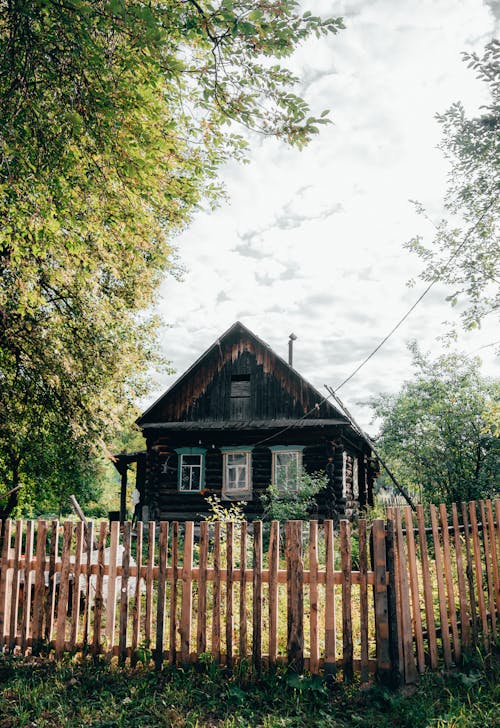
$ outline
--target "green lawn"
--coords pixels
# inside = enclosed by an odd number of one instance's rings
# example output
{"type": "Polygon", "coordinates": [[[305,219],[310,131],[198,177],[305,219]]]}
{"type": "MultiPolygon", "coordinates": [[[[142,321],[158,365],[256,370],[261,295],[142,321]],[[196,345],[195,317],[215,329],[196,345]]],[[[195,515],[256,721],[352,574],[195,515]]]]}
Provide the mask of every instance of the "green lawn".
{"type": "Polygon", "coordinates": [[[228,728],[261,726],[265,728],[329,726],[339,728],[358,726],[413,728],[432,726],[436,728],[474,726],[485,728],[498,724],[500,693],[498,686],[499,655],[484,659],[479,655],[465,666],[464,671],[447,675],[429,674],[422,678],[417,689],[410,695],[390,691],[379,686],[363,691],[356,685],[347,688],[338,683],[328,687],[317,678],[302,678],[284,672],[254,680],[241,672],[231,677],[209,662],[199,670],[166,669],[160,675],[149,669],[132,670],[104,664],[66,660],[60,663],[46,659],[0,657],[0,728],[15,726],[46,727],[68,726],[119,727],[188,726],[228,728]]]}

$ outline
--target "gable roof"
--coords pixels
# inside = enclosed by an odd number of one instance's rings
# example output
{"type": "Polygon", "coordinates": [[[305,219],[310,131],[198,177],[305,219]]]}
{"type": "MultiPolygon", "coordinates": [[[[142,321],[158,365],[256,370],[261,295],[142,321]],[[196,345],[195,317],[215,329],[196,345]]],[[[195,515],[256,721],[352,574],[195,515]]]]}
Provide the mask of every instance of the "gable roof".
{"type": "Polygon", "coordinates": [[[141,427],[161,426],[161,423],[183,422],[191,403],[202,396],[214,379],[226,365],[236,360],[244,351],[254,355],[266,374],[272,374],[293,399],[301,413],[300,420],[321,418],[323,423],[327,420],[334,424],[347,423],[347,419],[317,390],[267,344],[241,323],[237,321],[227,330],[192,364],[170,388],[145,411],[135,422],[141,427]]]}

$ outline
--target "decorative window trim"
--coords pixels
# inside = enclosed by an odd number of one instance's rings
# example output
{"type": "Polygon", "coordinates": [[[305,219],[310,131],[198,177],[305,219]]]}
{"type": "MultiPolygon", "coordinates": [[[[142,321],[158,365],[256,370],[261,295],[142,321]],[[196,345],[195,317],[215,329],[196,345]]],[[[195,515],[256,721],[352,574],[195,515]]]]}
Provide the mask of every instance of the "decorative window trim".
{"type": "Polygon", "coordinates": [[[270,446],[269,448],[272,453],[272,467],[271,471],[272,475],[272,482],[277,485],[276,481],[277,477],[276,472],[277,460],[276,456],[281,453],[297,453],[297,482],[294,487],[288,487],[288,482],[285,488],[277,488],[282,492],[298,492],[298,479],[300,471],[302,467],[303,453],[305,446],[299,445],[281,445],[279,446],[270,446]]]}
{"type": "Polygon", "coordinates": [[[223,457],[222,470],[222,500],[247,500],[252,498],[252,456],[253,446],[229,446],[220,448],[223,457]],[[235,488],[228,489],[227,485],[228,479],[228,455],[232,454],[246,455],[246,484],[244,488],[234,489],[235,488]]]}
{"type": "Polygon", "coordinates": [[[174,449],[178,456],[177,481],[177,489],[179,493],[190,495],[195,495],[200,493],[205,487],[205,464],[206,448],[196,447],[185,447],[174,449]],[[200,477],[199,488],[196,490],[183,489],[181,486],[182,480],[183,457],[195,455],[200,456],[200,477]]]}

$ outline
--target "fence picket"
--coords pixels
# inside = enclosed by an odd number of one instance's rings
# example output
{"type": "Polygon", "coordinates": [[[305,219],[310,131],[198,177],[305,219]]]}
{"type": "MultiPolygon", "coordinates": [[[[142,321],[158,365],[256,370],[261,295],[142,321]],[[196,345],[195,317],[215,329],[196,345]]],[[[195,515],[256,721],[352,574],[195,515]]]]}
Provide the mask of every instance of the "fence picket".
{"type": "Polygon", "coordinates": [[[461,658],[461,647],[458,635],[455,600],[451,564],[451,555],[449,542],[448,519],[445,504],[440,504],[440,516],[442,532],[443,548],[443,561],[447,592],[449,621],[451,628],[453,643],[453,650],[455,663],[458,664],[461,658]]]}
{"type": "Polygon", "coordinates": [[[200,525],[199,560],[198,597],[197,622],[197,654],[200,655],[206,652],[207,644],[206,628],[207,622],[207,575],[208,553],[208,521],[202,521],[200,525]]]}
{"type": "Polygon", "coordinates": [[[214,529],[213,564],[213,579],[212,594],[213,600],[212,623],[212,638],[211,642],[212,654],[216,661],[220,663],[221,657],[221,626],[220,622],[221,614],[221,589],[220,566],[220,522],[214,522],[214,529]]]}
{"type": "Polygon", "coordinates": [[[9,650],[13,651],[17,642],[17,633],[19,610],[19,598],[20,580],[23,526],[23,520],[16,520],[16,526],[14,548],[14,561],[11,578],[11,584],[10,613],[9,636],[7,642],[9,650]]]}
{"type": "Polygon", "coordinates": [[[30,519],[26,524],[26,541],[25,550],[24,573],[24,584],[22,610],[21,635],[20,634],[21,653],[25,655],[30,632],[30,621],[32,590],[32,577],[31,562],[33,558],[34,522],[30,519]]]}
{"type": "MultiPolygon", "coordinates": [[[[165,603],[166,597],[167,566],[168,554],[168,541],[169,523],[165,521],[161,521],[159,531],[157,598],[156,625],[156,632],[154,658],[156,670],[162,668],[164,656],[165,629],[166,619],[166,607],[165,603]]],[[[170,663],[175,662],[176,654],[175,639],[174,644],[170,643],[170,663]]],[[[174,606],[174,613],[176,604],[175,593],[175,588],[170,596],[171,602],[174,606]]],[[[174,547],[172,547],[172,560],[174,557],[174,547]]]]}
{"type": "Polygon", "coordinates": [[[239,654],[240,658],[245,658],[247,654],[247,612],[246,595],[247,573],[247,523],[243,522],[240,526],[240,624],[239,647],[239,654]]]}
{"type": "Polygon", "coordinates": [[[55,646],[55,653],[56,657],[60,657],[64,653],[65,643],[66,621],[68,606],[70,567],[71,544],[73,533],[73,522],[66,521],[63,527],[63,540],[61,558],[61,567],[57,608],[57,622],[55,646]]]}
{"type": "Polygon", "coordinates": [[[412,510],[410,506],[405,506],[404,511],[408,556],[409,571],[413,622],[413,627],[417,651],[417,663],[419,673],[423,673],[425,669],[425,659],[420,605],[416,550],[415,544],[413,518],[412,510]]]}
{"type": "Polygon", "coordinates": [[[460,612],[461,640],[463,646],[467,648],[470,644],[470,618],[468,613],[464,572],[463,567],[462,546],[459,527],[458,514],[456,503],[452,503],[452,516],[454,539],[456,567],[457,567],[457,576],[459,599],[460,612]]]}
{"type": "Polygon", "coordinates": [[[375,623],[376,631],[377,655],[377,672],[380,679],[387,681],[390,677],[391,666],[389,642],[389,629],[386,572],[387,567],[386,560],[385,533],[384,520],[375,518],[372,525],[374,576],[375,623]]]}
{"type": "Polygon", "coordinates": [[[131,653],[131,666],[135,667],[138,660],[138,651],[140,633],[141,615],[142,572],[143,528],[143,522],[139,520],[136,524],[136,577],[134,597],[134,604],[132,612],[132,630],[131,653]]]}
{"type": "Polygon", "coordinates": [[[360,634],[361,654],[360,677],[361,683],[366,683],[369,679],[369,659],[368,644],[369,640],[368,629],[368,593],[367,589],[368,585],[367,573],[368,569],[367,550],[367,532],[366,528],[367,524],[366,519],[359,519],[359,560],[360,582],[360,634]]]}
{"type": "Polygon", "coordinates": [[[290,668],[299,672],[303,671],[304,649],[303,612],[303,573],[302,550],[302,521],[289,521],[286,536],[287,584],[287,661],[290,668]]]}
{"type": "Polygon", "coordinates": [[[396,540],[398,557],[399,570],[399,578],[401,601],[401,628],[404,663],[404,678],[407,685],[415,682],[417,677],[415,658],[413,650],[413,639],[410,606],[407,560],[404,545],[402,526],[401,511],[398,507],[396,510],[396,522],[397,536],[396,540]]]}
{"type": "Polygon", "coordinates": [[[233,598],[233,538],[234,526],[233,522],[228,522],[226,528],[226,616],[226,665],[231,669],[233,665],[233,598]]]}
{"type": "MultiPolygon", "coordinates": [[[[46,545],[47,529],[47,524],[45,520],[39,520],[37,524],[36,541],[36,556],[35,579],[33,602],[32,643],[32,648],[33,654],[37,655],[42,642],[45,590],[46,545]]],[[[2,611],[1,589],[0,590],[0,643],[2,636],[1,622],[2,618],[2,611]]]]}
{"type": "MultiPolygon", "coordinates": [[[[171,553],[171,574],[169,598],[170,598],[169,621],[169,664],[175,664],[177,657],[177,593],[178,571],[178,533],[179,525],[178,521],[173,521],[172,526],[171,553]]],[[[164,533],[163,537],[165,544],[164,553],[165,551],[165,576],[166,574],[166,562],[168,546],[168,534],[164,533]]],[[[161,538],[161,530],[160,532],[160,540],[161,538]]]]}
{"type": "Polygon", "coordinates": [[[445,588],[443,576],[443,567],[439,533],[439,527],[437,517],[437,510],[435,504],[430,504],[430,511],[433,541],[434,545],[435,565],[438,594],[442,646],[444,661],[447,668],[451,667],[452,663],[451,646],[447,616],[445,588]]]}
{"type": "Polygon", "coordinates": [[[81,567],[83,549],[85,524],[81,521],[76,524],[75,533],[76,531],[75,551],[73,577],[73,586],[71,606],[71,623],[70,628],[69,643],[68,647],[70,651],[74,650],[77,643],[80,614],[80,597],[81,567]]]}
{"type": "Polygon", "coordinates": [[[475,500],[469,503],[469,512],[472,536],[476,579],[477,597],[482,630],[483,642],[485,649],[488,649],[489,644],[488,629],[485,601],[484,597],[483,574],[481,559],[481,554],[477,521],[476,504],[475,500]]]}
{"type": "Polygon", "coordinates": [[[253,598],[252,621],[252,658],[254,669],[259,673],[262,667],[262,566],[262,521],[255,521],[253,525],[253,538],[254,542],[253,557],[253,598]]]}
{"type": "Polygon", "coordinates": [[[105,548],[108,528],[106,522],[101,522],[99,534],[97,561],[97,573],[94,606],[93,641],[92,646],[92,654],[95,656],[99,654],[101,650],[101,640],[102,618],[104,602],[103,595],[103,591],[105,567],[105,548]]]}
{"type": "Polygon", "coordinates": [[[111,659],[115,642],[115,632],[116,610],[117,603],[116,598],[117,563],[120,528],[120,523],[114,520],[111,524],[108,569],[107,593],[106,606],[107,604],[106,615],[105,633],[107,645],[108,659],[111,659]]]}
{"type": "Polygon", "coordinates": [[[318,611],[319,611],[318,598],[318,521],[313,519],[310,523],[309,544],[309,570],[310,574],[309,587],[310,619],[310,660],[309,669],[312,674],[317,674],[319,671],[319,653],[318,630],[318,611]]]}
{"type": "Polygon", "coordinates": [[[180,622],[181,658],[183,665],[188,664],[190,660],[191,646],[192,612],[192,580],[193,558],[193,541],[194,525],[192,521],[185,522],[184,539],[184,545],[182,571],[181,617],[180,622]]]}
{"type": "Polygon", "coordinates": [[[472,632],[474,645],[478,646],[478,629],[476,603],[475,595],[474,580],[473,565],[471,548],[470,527],[467,507],[466,503],[462,503],[461,506],[464,529],[465,548],[466,554],[466,571],[469,595],[470,612],[471,616],[472,632]]]}
{"type": "MultiPolygon", "coordinates": [[[[271,525],[270,534],[268,558],[269,564],[269,661],[272,666],[276,663],[278,651],[278,579],[279,557],[279,521],[272,521],[271,525]]],[[[314,672],[313,667],[310,667],[311,672],[314,672]]],[[[312,653],[311,647],[311,660],[313,660],[312,653]]],[[[311,605],[311,614],[312,612],[312,603],[311,605]]],[[[311,522],[311,529],[313,527],[311,522]]]]}
{"type": "Polygon", "coordinates": [[[496,613],[498,619],[500,620],[500,589],[498,565],[497,550],[492,505],[491,500],[487,500],[486,505],[487,517],[490,536],[493,579],[495,595],[496,613]]]}
{"type": "Polygon", "coordinates": [[[91,568],[93,557],[93,552],[95,547],[94,542],[94,526],[93,522],[87,522],[84,527],[85,538],[86,560],[85,595],[83,622],[83,649],[87,650],[90,632],[91,610],[91,597],[92,581],[91,568]]]}
{"type": "Polygon", "coordinates": [[[3,522],[3,542],[1,560],[2,567],[0,574],[0,652],[5,642],[7,634],[10,617],[10,596],[9,583],[8,579],[9,575],[8,561],[10,556],[10,552],[12,528],[12,521],[9,519],[3,522]]]}
{"type": "Polygon", "coordinates": [[[119,627],[119,661],[124,664],[127,654],[127,632],[129,612],[129,588],[131,537],[131,523],[126,521],[123,525],[123,549],[122,566],[121,587],[120,604],[119,627]]]}
{"type": "Polygon", "coordinates": [[[46,604],[45,632],[44,636],[47,643],[51,643],[53,633],[56,591],[56,564],[58,556],[58,532],[59,524],[58,520],[53,520],[52,525],[50,546],[49,559],[48,586],[48,590],[46,604]]]}
{"type": "Polygon", "coordinates": [[[491,629],[491,633],[494,640],[496,633],[495,595],[494,594],[493,577],[491,561],[490,542],[488,531],[488,525],[484,500],[479,500],[482,526],[484,550],[485,569],[486,573],[488,598],[488,606],[490,615],[491,629]]]}
{"type": "Polygon", "coordinates": [[[325,607],[325,648],[324,669],[326,675],[334,675],[336,672],[336,624],[335,601],[334,578],[334,544],[333,521],[329,519],[325,519],[324,524],[324,530],[326,561],[325,607]]]}
{"type": "Polygon", "coordinates": [[[430,572],[427,540],[424,519],[424,511],[422,505],[417,505],[416,509],[421,563],[422,567],[422,576],[424,591],[424,599],[429,656],[431,669],[437,669],[438,663],[438,657],[432,588],[430,572]]]}
{"type": "Polygon", "coordinates": [[[154,570],[155,556],[155,529],[156,525],[154,521],[149,521],[148,528],[148,548],[146,574],[146,590],[145,613],[145,618],[144,633],[146,646],[150,649],[152,642],[152,625],[153,603],[154,570]]]}
{"type": "Polygon", "coordinates": [[[349,521],[345,520],[340,520],[340,541],[342,576],[342,620],[343,642],[343,655],[342,664],[344,681],[348,682],[352,681],[353,675],[353,651],[352,618],[351,603],[352,595],[351,578],[352,564],[349,521]]]}

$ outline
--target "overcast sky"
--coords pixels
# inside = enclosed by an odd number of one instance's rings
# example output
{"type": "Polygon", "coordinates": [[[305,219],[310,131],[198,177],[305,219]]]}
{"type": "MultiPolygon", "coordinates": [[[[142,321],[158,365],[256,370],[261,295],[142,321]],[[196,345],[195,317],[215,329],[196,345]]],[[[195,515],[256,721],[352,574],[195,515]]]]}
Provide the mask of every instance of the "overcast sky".
{"type": "MultiPolygon", "coordinates": [[[[432,219],[439,220],[448,167],[437,149],[441,131],[433,115],[460,99],[472,115],[485,100],[485,89],[461,59],[461,51],[480,50],[498,32],[499,0],[346,0],[342,2],[315,0],[303,4],[314,12],[342,16],[348,28],[335,37],[312,41],[297,52],[291,63],[302,79],[300,90],[317,114],[328,107],[333,122],[301,153],[273,140],[252,137],[250,165],[228,165],[221,171],[230,199],[215,212],[198,214],[190,228],[177,239],[177,252],[186,271],[181,283],[168,276],[162,287],[159,311],[167,327],[162,336],[162,348],[177,374],[163,377],[149,404],[237,319],[245,324],[286,359],[289,333],[297,334],[293,366],[322,392],[325,382],[335,388],[380,341],[426,287],[421,281],[412,289],[405,284],[421,270],[420,261],[401,246],[418,232],[429,242],[433,234],[432,224],[417,216],[409,199],[422,201],[432,219]]],[[[387,344],[340,393],[369,430],[370,410],[357,404],[380,392],[394,391],[413,373],[406,343],[415,338],[423,349],[439,354],[443,345],[435,339],[447,330],[443,323],[455,315],[443,298],[451,291],[436,286],[387,344]]],[[[481,348],[500,338],[493,321],[486,321],[481,331],[460,337],[458,348],[482,355],[484,373],[499,376],[493,347],[481,348]]]]}

